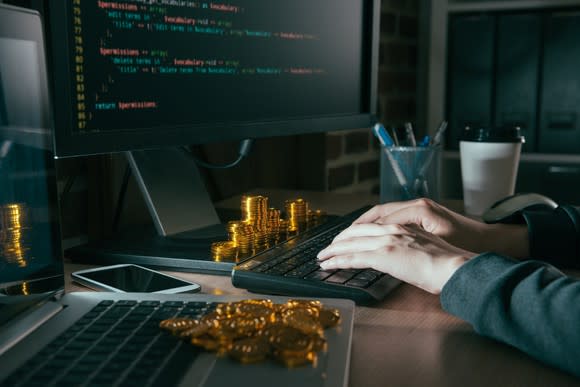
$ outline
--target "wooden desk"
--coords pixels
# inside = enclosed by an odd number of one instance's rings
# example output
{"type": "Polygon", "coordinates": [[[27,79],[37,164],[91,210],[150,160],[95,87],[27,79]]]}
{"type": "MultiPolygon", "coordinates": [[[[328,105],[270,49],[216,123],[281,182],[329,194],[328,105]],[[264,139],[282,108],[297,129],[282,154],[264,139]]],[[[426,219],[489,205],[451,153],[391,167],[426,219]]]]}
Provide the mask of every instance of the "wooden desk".
{"type": "MultiPolygon", "coordinates": [[[[580,380],[561,371],[542,364],[519,351],[506,345],[478,335],[473,330],[470,325],[444,312],[440,305],[439,298],[409,285],[401,285],[384,301],[371,307],[356,307],[349,385],[354,387],[393,386],[468,386],[472,387],[507,386],[521,387],[546,386],[580,386],[580,380]]],[[[371,195],[344,195],[301,192],[290,196],[288,192],[268,190],[268,195],[274,205],[279,206],[286,199],[299,196],[309,201],[313,207],[324,209],[331,213],[346,213],[363,205],[375,203],[377,198],[371,195]]],[[[186,273],[169,272],[172,274],[202,284],[202,293],[215,294],[239,294],[253,296],[250,292],[232,287],[229,277],[186,273]]],[[[86,291],[87,289],[70,283],[70,275],[67,275],[67,291],[86,291]]],[[[67,273],[89,267],[84,265],[66,264],[67,273]]],[[[239,206],[239,199],[231,199],[220,204],[224,206],[239,206]]]]}

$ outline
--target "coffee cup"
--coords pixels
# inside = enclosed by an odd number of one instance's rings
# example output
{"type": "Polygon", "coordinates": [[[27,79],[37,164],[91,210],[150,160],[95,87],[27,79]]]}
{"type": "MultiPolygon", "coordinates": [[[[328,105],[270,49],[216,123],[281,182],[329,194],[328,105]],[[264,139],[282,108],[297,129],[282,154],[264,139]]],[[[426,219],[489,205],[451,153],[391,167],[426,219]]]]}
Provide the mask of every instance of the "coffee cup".
{"type": "Polygon", "coordinates": [[[498,129],[494,128],[472,128],[466,127],[460,139],[460,154],[465,214],[479,216],[494,203],[503,198],[514,194],[522,144],[525,140],[522,135],[519,127],[498,129]]]}

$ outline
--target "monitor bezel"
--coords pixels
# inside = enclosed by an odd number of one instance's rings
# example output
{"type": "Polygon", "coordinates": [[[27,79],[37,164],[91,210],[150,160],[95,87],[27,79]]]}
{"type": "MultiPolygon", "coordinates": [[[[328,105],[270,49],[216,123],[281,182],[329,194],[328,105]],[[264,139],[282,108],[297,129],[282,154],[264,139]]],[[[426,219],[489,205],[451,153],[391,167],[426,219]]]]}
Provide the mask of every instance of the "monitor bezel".
{"type": "Polygon", "coordinates": [[[176,146],[182,146],[216,142],[240,140],[247,138],[258,138],[297,135],[349,129],[368,128],[376,122],[379,56],[380,20],[380,0],[358,0],[363,2],[364,10],[363,67],[369,71],[362,74],[363,86],[361,102],[361,111],[356,114],[332,115],[286,119],[280,119],[269,121],[220,122],[182,126],[163,127],[163,136],[159,136],[159,128],[146,128],[112,132],[74,133],[73,129],[74,121],[72,105],[72,81],[69,55],[68,28],[66,18],[69,2],[65,1],[50,2],[48,9],[50,45],[49,66],[53,83],[53,98],[55,127],[54,134],[54,146],[56,157],[60,158],[138,150],[155,149],[176,146]]]}

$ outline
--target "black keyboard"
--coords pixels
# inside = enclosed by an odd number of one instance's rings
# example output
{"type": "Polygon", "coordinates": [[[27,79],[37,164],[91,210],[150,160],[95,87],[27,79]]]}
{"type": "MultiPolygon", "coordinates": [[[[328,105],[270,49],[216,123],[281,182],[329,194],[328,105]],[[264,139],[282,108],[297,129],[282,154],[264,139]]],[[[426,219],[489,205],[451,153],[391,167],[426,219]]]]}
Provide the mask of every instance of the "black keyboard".
{"type": "Polygon", "coordinates": [[[205,302],[153,301],[113,301],[107,300],[101,302],[1,383],[2,386],[100,386],[164,386],[177,384],[199,353],[199,349],[182,340],[178,340],[159,328],[159,323],[165,319],[178,316],[199,318],[216,306],[205,302]]]}
{"type": "Polygon", "coordinates": [[[232,273],[232,282],[235,287],[246,289],[253,292],[294,296],[350,298],[359,304],[367,304],[381,300],[400,282],[392,277],[378,271],[370,269],[358,270],[322,270],[318,264],[316,256],[319,251],[328,246],[335,236],[351,224],[359,216],[369,208],[365,207],[343,217],[338,218],[286,241],[235,266],[232,273]]]}

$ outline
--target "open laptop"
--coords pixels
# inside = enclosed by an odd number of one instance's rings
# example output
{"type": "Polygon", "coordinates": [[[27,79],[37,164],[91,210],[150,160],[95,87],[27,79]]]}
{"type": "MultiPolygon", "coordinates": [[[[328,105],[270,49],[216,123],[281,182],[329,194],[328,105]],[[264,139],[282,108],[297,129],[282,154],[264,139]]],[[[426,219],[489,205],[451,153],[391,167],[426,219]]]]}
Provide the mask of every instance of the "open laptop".
{"type": "MultiPolygon", "coordinates": [[[[199,316],[212,308],[212,303],[237,300],[241,298],[206,295],[174,295],[86,292],[65,294],[57,200],[55,165],[52,151],[51,124],[41,20],[37,13],[0,4],[0,382],[0,386],[37,385],[154,385],[223,386],[227,385],[278,386],[347,386],[354,306],[351,301],[334,299],[322,300],[325,306],[339,308],[342,319],[338,327],[326,330],[327,350],[318,353],[318,361],[313,365],[289,369],[272,361],[248,365],[201,350],[160,330],[157,323],[163,318],[191,313],[199,316]]],[[[284,302],[286,298],[270,297],[274,302],[284,302]]]]}

